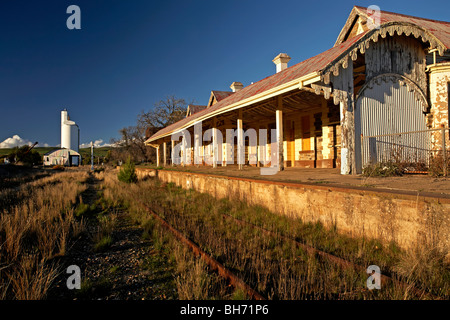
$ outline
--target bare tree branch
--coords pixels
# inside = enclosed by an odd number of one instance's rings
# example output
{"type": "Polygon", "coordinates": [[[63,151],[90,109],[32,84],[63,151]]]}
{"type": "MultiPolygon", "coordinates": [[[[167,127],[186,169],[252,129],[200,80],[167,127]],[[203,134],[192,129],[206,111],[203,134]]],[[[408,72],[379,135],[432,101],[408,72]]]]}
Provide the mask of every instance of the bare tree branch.
{"type": "Polygon", "coordinates": [[[184,118],[186,113],[187,105],[185,100],[172,95],[154,104],[154,107],[148,112],[142,111],[137,117],[137,122],[136,126],[125,127],[119,130],[120,136],[120,140],[111,139],[111,142],[120,147],[112,149],[111,157],[112,159],[125,161],[129,155],[135,161],[152,161],[156,157],[154,149],[145,145],[145,140],[158,131],[163,128],[184,118]]]}

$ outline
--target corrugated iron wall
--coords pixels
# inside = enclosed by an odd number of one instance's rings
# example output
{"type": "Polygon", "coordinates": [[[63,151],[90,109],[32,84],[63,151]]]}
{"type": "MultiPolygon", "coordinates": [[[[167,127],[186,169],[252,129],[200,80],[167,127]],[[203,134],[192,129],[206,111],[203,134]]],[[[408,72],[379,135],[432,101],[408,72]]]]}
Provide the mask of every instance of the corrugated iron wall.
{"type": "Polygon", "coordinates": [[[428,162],[430,147],[430,132],[415,132],[427,130],[425,117],[422,104],[416,100],[413,92],[409,91],[407,87],[390,81],[373,82],[373,88],[367,87],[356,103],[356,115],[355,121],[356,129],[357,159],[363,168],[370,163],[381,162],[391,160],[396,160],[404,162],[428,162]],[[411,132],[407,134],[393,135],[391,134],[411,132]],[[361,134],[365,137],[361,144],[361,134]],[[372,138],[369,136],[378,136],[372,138]]]}

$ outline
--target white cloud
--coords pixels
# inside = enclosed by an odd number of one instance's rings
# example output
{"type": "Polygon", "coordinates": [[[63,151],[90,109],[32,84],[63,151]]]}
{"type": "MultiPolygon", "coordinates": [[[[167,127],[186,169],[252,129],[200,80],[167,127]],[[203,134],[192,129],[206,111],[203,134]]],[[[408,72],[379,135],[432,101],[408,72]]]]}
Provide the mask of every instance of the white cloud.
{"type": "MultiPolygon", "coordinates": [[[[2,142],[0,144],[0,148],[9,148],[20,147],[24,145],[28,145],[29,146],[33,145],[34,142],[30,141],[31,140],[21,138],[19,135],[15,135],[12,137],[10,137],[6,139],[2,142]]],[[[37,144],[37,147],[49,147],[50,145],[46,143],[42,144],[37,144]]]]}
{"type": "Polygon", "coordinates": [[[18,135],[13,135],[15,136],[6,139],[2,142],[0,144],[0,148],[10,148],[19,147],[25,145],[31,146],[33,144],[31,141],[24,139],[23,139],[18,135]]]}
{"type": "MultiPolygon", "coordinates": [[[[31,146],[35,142],[29,141],[31,140],[21,138],[18,134],[13,136],[6,139],[2,142],[0,142],[0,148],[13,148],[17,146],[19,147],[25,145],[31,146]]],[[[106,143],[101,139],[99,139],[92,142],[94,143],[94,147],[98,148],[99,147],[106,147],[113,146],[113,145],[106,143]]],[[[84,143],[80,145],[80,148],[90,148],[91,144],[89,141],[88,143],[84,143]]],[[[39,147],[50,147],[50,145],[46,143],[40,143],[36,146],[39,147]]],[[[59,143],[56,147],[60,147],[59,143]]]]}
{"type": "MultiPolygon", "coordinates": [[[[93,140],[94,147],[107,147],[111,146],[111,144],[103,143],[105,142],[101,139],[99,139],[94,141],[93,140]]],[[[91,146],[91,142],[87,142],[89,143],[84,143],[80,145],[80,148],[90,148],[91,146]]]]}

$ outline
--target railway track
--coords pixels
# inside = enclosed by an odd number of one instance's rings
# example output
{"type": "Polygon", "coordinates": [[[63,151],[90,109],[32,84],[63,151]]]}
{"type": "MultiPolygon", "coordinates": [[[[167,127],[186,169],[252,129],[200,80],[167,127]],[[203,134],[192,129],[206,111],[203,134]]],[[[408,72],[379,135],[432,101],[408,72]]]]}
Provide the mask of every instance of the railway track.
{"type": "Polygon", "coordinates": [[[147,204],[142,203],[146,209],[154,218],[160,222],[162,226],[171,231],[174,236],[181,242],[191,249],[195,256],[200,256],[213,271],[217,271],[219,275],[228,281],[232,285],[236,288],[243,290],[251,299],[260,300],[266,300],[262,295],[252,288],[240,278],[203,250],[196,244],[191,240],[185,236],[183,233],[176,229],[146,205],[147,204]]]}
{"type": "MultiPolygon", "coordinates": [[[[233,286],[242,290],[252,299],[259,300],[265,300],[265,297],[254,289],[239,277],[215,259],[182,233],[166,221],[144,202],[141,199],[140,202],[146,210],[168,230],[182,243],[188,247],[195,255],[201,257],[207,264],[211,270],[215,271],[229,282],[233,286]]],[[[227,214],[222,214],[223,219],[234,221],[234,223],[256,229],[261,232],[270,236],[278,237],[284,241],[288,241],[312,255],[316,255],[322,258],[345,269],[353,269],[353,270],[366,273],[366,267],[356,264],[352,262],[320,250],[291,238],[261,227],[247,221],[239,219],[227,214]]],[[[384,274],[380,275],[382,286],[390,282],[406,290],[410,290],[420,297],[428,297],[432,299],[441,299],[428,292],[396,279],[384,274]]],[[[163,212],[163,207],[155,208],[158,211],[163,212]]]]}
{"type": "MultiPolygon", "coordinates": [[[[349,268],[353,269],[357,271],[365,272],[367,268],[362,266],[341,258],[315,248],[288,237],[279,234],[275,234],[274,232],[258,226],[249,222],[242,220],[226,214],[221,215],[226,219],[231,219],[242,225],[246,225],[256,229],[266,234],[273,236],[277,236],[286,241],[289,241],[295,245],[301,248],[310,254],[315,254],[323,258],[344,268],[349,268]]],[[[381,281],[383,285],[384,285],[390,282],[394,283],[404,289],[409,289],[413,291],[420,296],[427,295],[434,299],[439,299],[439,297],[435,296],[430,293],[418,288],[412,286],[406,283],[393,278],[384,274],[380,274],[381,281]]]]}

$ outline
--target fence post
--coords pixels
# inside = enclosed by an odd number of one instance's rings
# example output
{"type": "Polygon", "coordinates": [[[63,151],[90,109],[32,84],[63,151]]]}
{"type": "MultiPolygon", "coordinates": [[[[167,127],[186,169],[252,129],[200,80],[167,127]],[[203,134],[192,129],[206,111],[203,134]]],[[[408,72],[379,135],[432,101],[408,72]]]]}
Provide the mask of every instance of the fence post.
{"type": "Polygon", "coordinates": [[[361,154],[361,167],[363,170],[364,166],[364,137],[362,133],[361,136],[361,148],[360,146],[361,154]]]}
{"type": "Polygon", "coordinates": [[[442,134],[442,142],[443,160],[443,172],[444,176],[447,176],[447,158],[446,145],[445,128],[444,126],[441,130],[442,134]]]}

